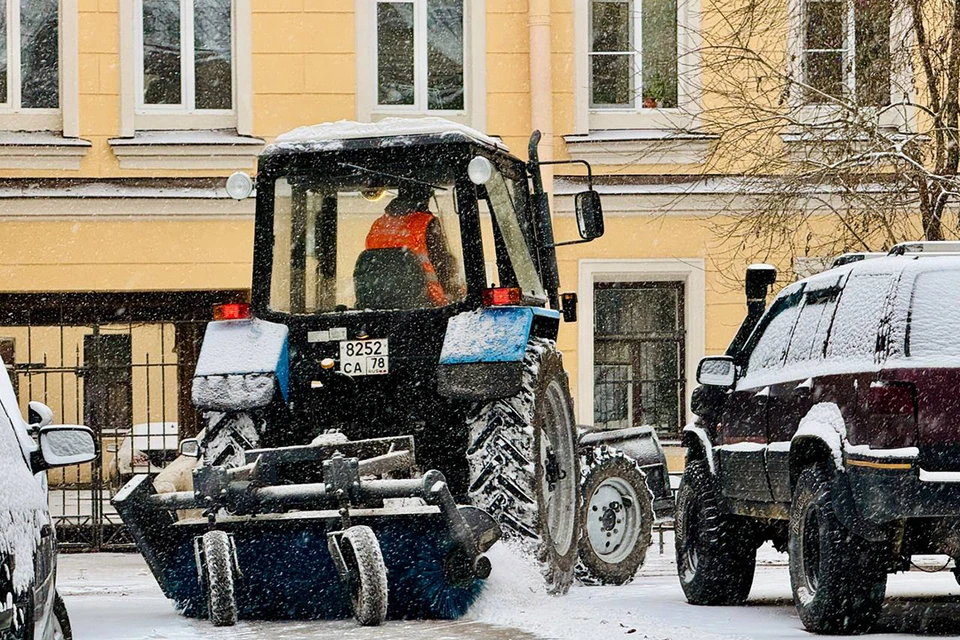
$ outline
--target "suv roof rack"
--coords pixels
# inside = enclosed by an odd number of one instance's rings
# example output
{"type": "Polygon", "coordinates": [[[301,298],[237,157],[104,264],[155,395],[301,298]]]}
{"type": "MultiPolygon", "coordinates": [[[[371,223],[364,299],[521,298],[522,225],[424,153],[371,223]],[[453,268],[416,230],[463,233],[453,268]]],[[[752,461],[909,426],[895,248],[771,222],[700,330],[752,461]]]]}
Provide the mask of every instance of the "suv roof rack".
{"type": "Polygon", "coordinates": [[[910,254],[926,254],[930,255],[955,254],[960,253],[960,241],[917,241],[915,242],[907,242],[898,244],[891,248],[888,255],[895,256],[900,256],[910,254]]]}
{"type": "Polygon", "coordinates": [[[868,259],[872,259],[886,256],[886,253],[878,252],[849,252],[841,255],[835,258],[830,268],[834,268],[868,259]]]}

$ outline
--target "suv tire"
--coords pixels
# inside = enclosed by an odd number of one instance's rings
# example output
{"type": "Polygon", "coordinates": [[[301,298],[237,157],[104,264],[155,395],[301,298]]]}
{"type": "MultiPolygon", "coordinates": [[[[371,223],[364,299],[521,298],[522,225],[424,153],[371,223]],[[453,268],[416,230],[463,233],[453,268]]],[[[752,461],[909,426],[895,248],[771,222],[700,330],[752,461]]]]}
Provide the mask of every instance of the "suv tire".
{"type": "Polygon", "coordinates": [[[847,530],[837,519],[833,507],[830,476],[825,469],[815,466],[804,470],[798,479],[790,512],[788,545],[791,585],[798,614],[806,629],[818,633],[843,634],[862,633],[868,630],[878,615],[884,598],[887,576],[878,546],[847,530]]]}
{"type": "Polygon", "coordinates": [[[754,539],[752,522],[745,517],[724,513],[720,507],[720,493],[718,483],[709,470],[705,460],[696,460],[687,464],[678,494],[675,523],[677,564],[681,585],[688,602],[699,605],[741,605],[749,595],[755,572],[757,546],[754,539]]]}

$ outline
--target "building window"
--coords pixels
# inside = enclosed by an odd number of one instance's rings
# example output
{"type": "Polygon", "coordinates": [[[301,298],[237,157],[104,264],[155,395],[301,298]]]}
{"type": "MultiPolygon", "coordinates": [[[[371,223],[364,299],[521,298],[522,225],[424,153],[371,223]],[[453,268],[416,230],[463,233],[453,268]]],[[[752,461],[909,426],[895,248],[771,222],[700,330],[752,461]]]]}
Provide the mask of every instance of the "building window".
{"type": "Polygon", "coordinates": [[[803,29],[803,76],[806,87],[805,101],[812,104],[827,103],[837,99],[851,99],[867,106],[887,106],[890,102],[891,63],[890,44],[891,0],[807,0],[804,4],[803,29]]]}
{"type": "Polygon", "coordinates": [[[60,105],[59,66],[59,0],[12,0],[8,2],[0,2],[0,104],[9,110],[44,109],[58,109],[60,105]]]}
{"type": "Polygon", "coordinates": [[[464,61],[465,55],[463,0],[384,0],[376,3],[376,98],[378,109],[391,110],[436,111],[463,111],[465,107],[464,61]]]}
{"type": "Polygon", "coordinates": [[[233,48],[234,18],[231,0],[140,0],[138,16],[140,22],[139,29],[138,99],[140,111],[149,113],[176,112],[211,113],[232,111],[234,107],[234,55],[233,48]]]}
{"type": "Polygon", "coordinates": [[[685,378],[684,283],[674,281],[597,283],[594,292],[594,424],[600,429],[614,429],[648,425],[656,427],[660,434],[669,438],[677,437],[685,413],[684,400],[685,378]]]}
{"type": "Polygon", "coordinates": [[[627,109],[676,108],[678,101],[678,51],[677,0],[592,0],[590,7],[589,55],[590,59],[590,106],[594,109],[627,109]]]}

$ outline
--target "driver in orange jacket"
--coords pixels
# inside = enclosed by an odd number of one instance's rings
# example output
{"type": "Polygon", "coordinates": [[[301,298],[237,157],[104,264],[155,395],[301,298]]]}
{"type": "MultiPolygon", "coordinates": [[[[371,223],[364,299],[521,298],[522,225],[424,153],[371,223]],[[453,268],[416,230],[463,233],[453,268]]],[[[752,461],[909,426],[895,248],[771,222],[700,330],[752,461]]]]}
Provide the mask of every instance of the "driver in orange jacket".
{"type": "Polygon", "coordinates": [[[399,187],[397,196],[386,206],[384,214],[375,221],[367,235],[365,249],[406,248],[419,258],[426,277],[429,299],[435,307],[445,306],[451,302],[451,295],[457,296],[456,272],[455,261],[449,250],[439,219],[429,211],[429,202],[433,192],[431,186],[414,183],[404,183],[399,187]]]}

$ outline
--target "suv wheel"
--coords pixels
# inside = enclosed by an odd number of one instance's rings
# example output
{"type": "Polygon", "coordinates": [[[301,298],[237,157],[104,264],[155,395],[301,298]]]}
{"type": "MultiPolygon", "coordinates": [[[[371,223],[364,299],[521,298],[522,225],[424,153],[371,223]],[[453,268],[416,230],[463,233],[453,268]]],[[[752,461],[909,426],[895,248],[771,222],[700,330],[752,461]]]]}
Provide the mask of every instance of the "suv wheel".
{"type": "Polygon", "coordinates": [[[756,560],[756,548],[751,520],[721,511],[719,486],[703,459],[687,463],[677,500],[676,531],[676,548],[678,571],[682,588],[689,603],[701,605],[730,605],[743,603],[749,594],[754,576],[756,560]]]}
{"type": "Polygon", "coordinates": [[[794,599],[800,619],[808,630],[819,633],[861,633],[867,631],[879,613],[885,593],[886,573],[878,546],[845,529],[836,517],[833,509],[830,476],[821,467],[812,467],[803,471],[797,483],[790,514],[788,547],[790,576],[794,599]]]}

